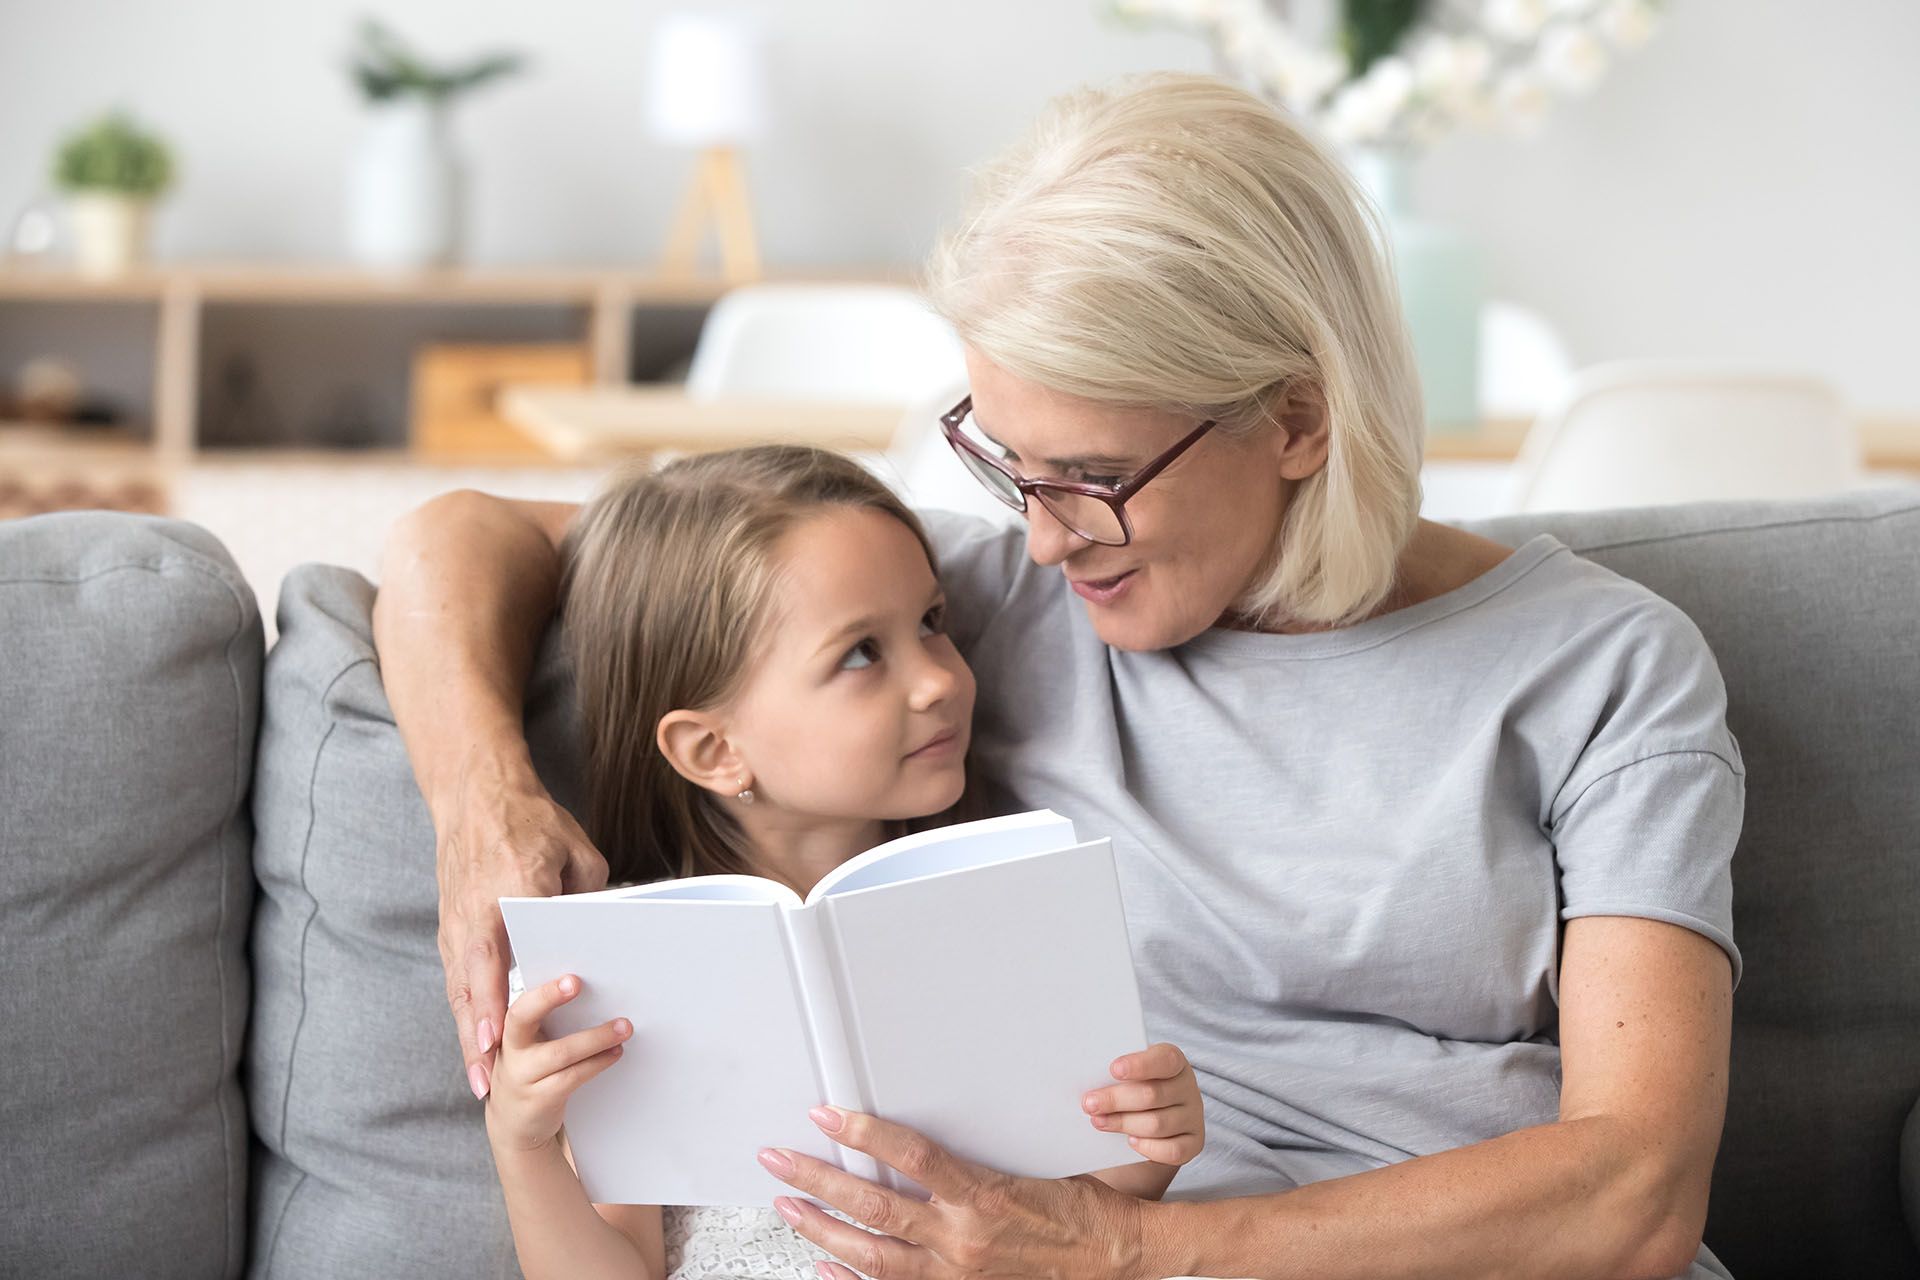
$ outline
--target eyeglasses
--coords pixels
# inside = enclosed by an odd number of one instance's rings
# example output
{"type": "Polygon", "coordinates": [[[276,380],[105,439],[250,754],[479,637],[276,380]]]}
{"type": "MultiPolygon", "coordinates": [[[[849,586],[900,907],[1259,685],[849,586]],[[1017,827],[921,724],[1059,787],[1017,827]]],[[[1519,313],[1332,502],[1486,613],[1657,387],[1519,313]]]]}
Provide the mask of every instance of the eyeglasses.
{"type": "Polygon", "coordinates": [[[1000,454],[1002,448],[971,422],[972,403],[970,394],[940,419],[944,437],[970,471],[992,495],[1014,510],[1026,514],[1029,495],[1037,499],[1061,524],[1078,537],[1100,545],[1123,546],[1131,541],[1132,531],[1124,503],[1217,425],[1214,419],[1207,420],[1131,476],[1115,484],[1032,479],[1020,475],[1000,454]]]}

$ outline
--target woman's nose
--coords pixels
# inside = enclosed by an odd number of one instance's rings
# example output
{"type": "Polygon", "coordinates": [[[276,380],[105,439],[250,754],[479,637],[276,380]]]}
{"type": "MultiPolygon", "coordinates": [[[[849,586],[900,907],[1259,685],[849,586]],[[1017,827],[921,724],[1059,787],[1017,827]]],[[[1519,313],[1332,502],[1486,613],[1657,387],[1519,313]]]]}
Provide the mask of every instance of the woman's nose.
{"type": "Polygon", "coordinates": [[[1088,544],[1088,540],[1071,531],[1040,501],[1029,499],[1026,511],[1028,530],[1027,540],[1030,558],[1037,564],[1044,566],[1059,564],[1075,551],[1088,544]]]}

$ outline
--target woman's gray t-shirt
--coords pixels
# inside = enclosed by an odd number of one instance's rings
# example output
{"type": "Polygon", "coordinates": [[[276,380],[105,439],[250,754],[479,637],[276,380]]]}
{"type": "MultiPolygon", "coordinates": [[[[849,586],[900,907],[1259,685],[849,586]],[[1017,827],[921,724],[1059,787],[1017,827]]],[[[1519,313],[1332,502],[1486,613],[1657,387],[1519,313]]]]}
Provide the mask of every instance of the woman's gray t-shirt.
{"type": "MultiPolygon", "coordinates": [[[[949,593],[955,638],[980,679],[972,761],[1008,803],[1060,810],[1088,837],[1112,836],[1150,1036],[1180,1045],[1195,1066],[1207,1098],[1207,1148],[1177,1176],[1171,1196],[1202,1199],[1279,1190],[1474,1143],[1559,1117],[1558,954],[1562,921],[1600,914],[1651,918],[1697,931],[1726,950],[1737,984],[1741,959],[1732,939],[1730,861],[1743,820],[1744,772],[1716,662],[1696,627],[1676,606],[1542,534],[1460,589],[1345,629],[1295,636],[1212,630],[1172,650],[1132,654],[1105,647],[1059,573],[1027,560],[1022,532],[937,513],[928,518],[949,593]]],[[[1704,1249],[1692,1275],[1725,1275],[1704,1249]]]]}

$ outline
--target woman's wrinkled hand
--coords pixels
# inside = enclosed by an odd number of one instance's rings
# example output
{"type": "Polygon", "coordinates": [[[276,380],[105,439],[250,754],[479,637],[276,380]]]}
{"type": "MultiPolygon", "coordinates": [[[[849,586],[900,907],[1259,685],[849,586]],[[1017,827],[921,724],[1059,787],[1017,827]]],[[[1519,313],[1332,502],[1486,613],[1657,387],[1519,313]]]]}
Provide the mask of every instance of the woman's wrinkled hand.
{"type": "Polygon", "coordinates": [[[525,992],[507,1011],[492,1088],[485,1107],[489,1140],[497,1147],[534,1151],[554,1141],[563,1125],[566,1102],[577,1088],[618,1061],[633,1029],[627,1018],[617,1018],[554,1040],[543,1039],[540,1023],[555,1009],[575,998],[582,988],[581,979],[569,974],[525,992]]]}
{"type": "MultiPolygon", "coordinates": [[[[820,1128],[841,1145],[870,1154],[932,1193],[928,1202],[884,1187],[798,1152],[782,1149],[762,1150],[759,1160],[775,1176],[869,1228],[852,1226],[795,1197],[777,1197],[773,1206],[798,1233],[864,1275],[879,1280],[954,1280],[986,1274],[1002,1277],[1096,1276],[1125,1280],[1169,1274],[1153,1256],[1143,1230],[1143,1202],[1087,1176],[1053,1180],[1012,1177],[960,1159],[916,1131],[860,1113],[822,1106],[810,1113],[820,1128]]],[[[821,1275],[852,1280],[845,1268],[823,1262],[821,1275]]]]}
{"type": "Polygon", "coordinates": [[[467,767],[453,796],[434,810],[440,907],[438,942],[445,972],[447,998],[457,1027],[468,1083],[477,1098],[487,1096],[506,1012],[510,947],[497,899],[506,896],[546,896],[604,888],[607,864],[571,815],[548,795],[529,765],[508,767],[486,762],[467,767]]]}
{"type": "Polygon", "coordinates": [[[1086,1093],[1081,1102],[1095,1128],[1127,1135],[1130,1144],[1140,1155],[1156,1163],[1177,1166],[1193,1160],[1204,1147],[1205,1126],[1202,1096],[1194,1071],[1183,1052],[1173,1044],[1162,1042],[1115,1060],[1109,1068],[1117,1084],[1086,1093]]]}

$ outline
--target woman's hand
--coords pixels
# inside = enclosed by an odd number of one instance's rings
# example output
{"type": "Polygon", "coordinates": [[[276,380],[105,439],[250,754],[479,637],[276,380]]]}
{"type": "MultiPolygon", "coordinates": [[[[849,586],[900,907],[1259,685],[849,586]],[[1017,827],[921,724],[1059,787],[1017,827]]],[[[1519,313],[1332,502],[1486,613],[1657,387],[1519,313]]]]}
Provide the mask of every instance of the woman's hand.
{"type": "MultiPolygon", "coordinates": [[[[821,1129],[842,1145],[874,1156],[933,1193],[927,1202],[881,1187],[809,1156],[780,1148],[760,1152],[761,1163],[775,1176],[871,1228],[861,1231],[796,1198],[777,1197],[773,1206],[798,1233],[867,1276],[892,1280],[957,1280],[985,1273],[1000,1277],[1100,1276],[1112,1280],[1139,1280],[1171,1274],[1153,1254],[1143,1231],[1143,1212],[1153,1207],[1087,1177],[1048,1180],[1012,1177],[960,1159],[913,1130],[860,1113],[822,1106],[810,1113],[821,1129]]],[[[854,1280],[845,1267],[823,1262],[821,1272],[832,1280],[854,1280]]]]}
{"type": "Polygon", "coordinates": [[[508,1010],[492,1089],[485,1109],[490,1142],[515,1150],[536,1150],[554,1141],[563,1124],[566,1101],[576,1089],[620,1059],[624,1042],[632,1035],[632,1023],[621,1017],[555,1040],[544,1040],[539,1025],[550,1012],[578,996],[582,981],[574,975],[565,975],[524,993],[508,1010]]]}
{"type": "Polygon", "coordinates": [[[1202,1098],[1195,1073],[1180,1048],[1164,1042],[1114,1060],[1110,1068],[1113,1078],[1122,1083],[1089,1092],[1081,1101],[1096,1129],[1124,1133],[1135,1150],[1154,1163],[1178,1166],[1193,1160],[1203,1148],[1205,1127],[1202,1098]]]}
{"type": "Polygon", "coordinates": [[[440,907],[438,942],[446,977],[447,998],[456,1022],[469,1082],[475,1096],[484,1099],[491,1085],[495,1054],[506,1015],[510,946],[497,899],[504,896],[546,896],[604,888],[607,864],[571,815],[549,796],[530,767],[510,768],[491,763],[467,765],[452,797],[435,811],[440,907]]]}

